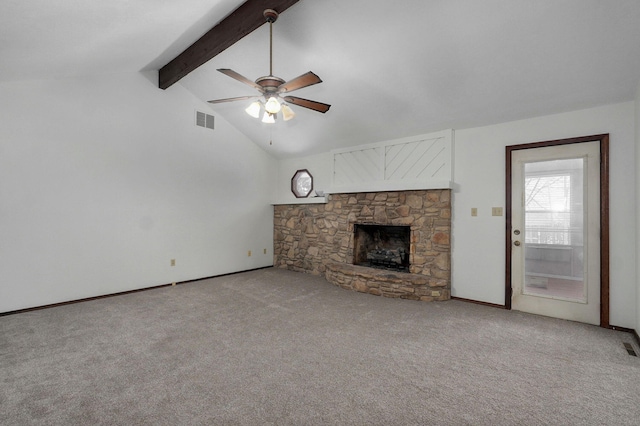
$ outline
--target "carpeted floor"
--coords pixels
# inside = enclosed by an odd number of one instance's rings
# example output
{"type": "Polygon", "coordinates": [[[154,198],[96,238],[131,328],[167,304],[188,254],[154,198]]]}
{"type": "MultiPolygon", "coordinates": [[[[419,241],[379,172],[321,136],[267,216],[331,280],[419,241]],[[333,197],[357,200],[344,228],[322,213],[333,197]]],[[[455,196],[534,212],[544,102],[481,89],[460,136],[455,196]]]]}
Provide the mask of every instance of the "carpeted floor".
{"type": "Polygon", "coordinates": [[[0,317],[0,423],[8,425],[419,425],[636,425],[640,423],[640,359],[629,355],[622,342],[634,342],[630,334],[569,322],[456,301],[429,303],[384,298],[348,291],[332,286],[322,278],[282,270],[266,269],[176,286],[8,316],[0,317]]]}

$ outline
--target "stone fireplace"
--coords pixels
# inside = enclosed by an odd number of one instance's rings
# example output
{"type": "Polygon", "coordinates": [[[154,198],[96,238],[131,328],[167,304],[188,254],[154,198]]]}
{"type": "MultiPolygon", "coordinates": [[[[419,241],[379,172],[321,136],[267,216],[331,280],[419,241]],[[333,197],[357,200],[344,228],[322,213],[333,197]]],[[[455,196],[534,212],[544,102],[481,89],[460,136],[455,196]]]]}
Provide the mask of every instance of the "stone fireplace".
{"type": "Polygon", "coordinates": [[[450,189],[432,190],[331,194],[327,204],[290,204],[274,206],[274,266],[292,270],[325,276],[328,281],[340,287],[376,295],[426,301],[450,299],[450,255],[451,207],[450,189]],[[395,270],[386,267],[370,268],[367,259],[378,256],[373,262],[385,264],[395,263],[401,265],[395,270]]]}

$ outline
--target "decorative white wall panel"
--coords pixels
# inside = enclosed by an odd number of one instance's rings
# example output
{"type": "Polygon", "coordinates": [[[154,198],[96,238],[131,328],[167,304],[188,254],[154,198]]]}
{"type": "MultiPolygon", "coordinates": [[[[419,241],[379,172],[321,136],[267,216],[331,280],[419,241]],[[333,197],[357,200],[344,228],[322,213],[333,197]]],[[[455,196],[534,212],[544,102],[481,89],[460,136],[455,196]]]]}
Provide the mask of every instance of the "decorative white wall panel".
{"type": "Polygon", "coordinates": [[[446,131],[346,149],[332,151],[333,161],[333,185],[330,192],[336,193],[345,192],[450,188],[452,180],[453,129],[446,131]]]}
{"type": "Polygon", "coordinates": [[[342,186],[357,183],[378,180],[384,170],[383,164],[381,164],[380,157],[384,152],[384,148],[380,147],[378,148],[368,148],[334,154],[334,185],[342,186]]]}

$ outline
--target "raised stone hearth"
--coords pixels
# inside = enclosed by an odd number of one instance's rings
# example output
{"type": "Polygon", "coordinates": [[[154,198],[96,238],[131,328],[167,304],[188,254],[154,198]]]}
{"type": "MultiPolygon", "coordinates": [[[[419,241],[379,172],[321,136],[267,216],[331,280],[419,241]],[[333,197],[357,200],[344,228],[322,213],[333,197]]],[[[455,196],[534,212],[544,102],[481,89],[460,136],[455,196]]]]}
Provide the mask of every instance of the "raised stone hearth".
{"type": "Polygon", "coordinates": [[[443,300],[450,300],[449,280],[432,278],[419,274],[405,273],[347,264],[328,262],[325,276],[328,281],[342,288],[387,297],[426,301],[443,300]]]}
{"type": "Polygon", "coordinates": [[[450,245],[451,215],[450,190],[428,190],[341,194],[332,194],[327,204],[295,204],[274,206],[274,267],[282,268],[324,276],[332,283],[341,287],[370,294],[427,301],[436,300],[446,300],[450,298],[450,245]],[[387,226],[410,226],[409,264],[407,272],[371,268],[354,264],[354,227],[364,224],[373,224],[387,226]]]}

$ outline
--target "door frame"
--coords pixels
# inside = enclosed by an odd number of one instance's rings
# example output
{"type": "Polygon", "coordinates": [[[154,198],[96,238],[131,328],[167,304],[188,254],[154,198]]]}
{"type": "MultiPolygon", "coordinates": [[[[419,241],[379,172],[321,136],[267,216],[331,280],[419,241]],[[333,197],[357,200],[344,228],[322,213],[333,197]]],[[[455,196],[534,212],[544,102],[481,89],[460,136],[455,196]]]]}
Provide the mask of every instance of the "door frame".
{"type": "Polygon", "coordinates": [[[610,328],[609,319],[609,225],[609,133],[596,135],[523,144],[506,146],[506,200],[505,211],[506,215],[505,236],[506,265],[505,270],[505,309],[512,310],[512,279],[511,275],[512,245],[512,151],[520,150],[598,141],[600,148],[600,327],[610,328]]]}

